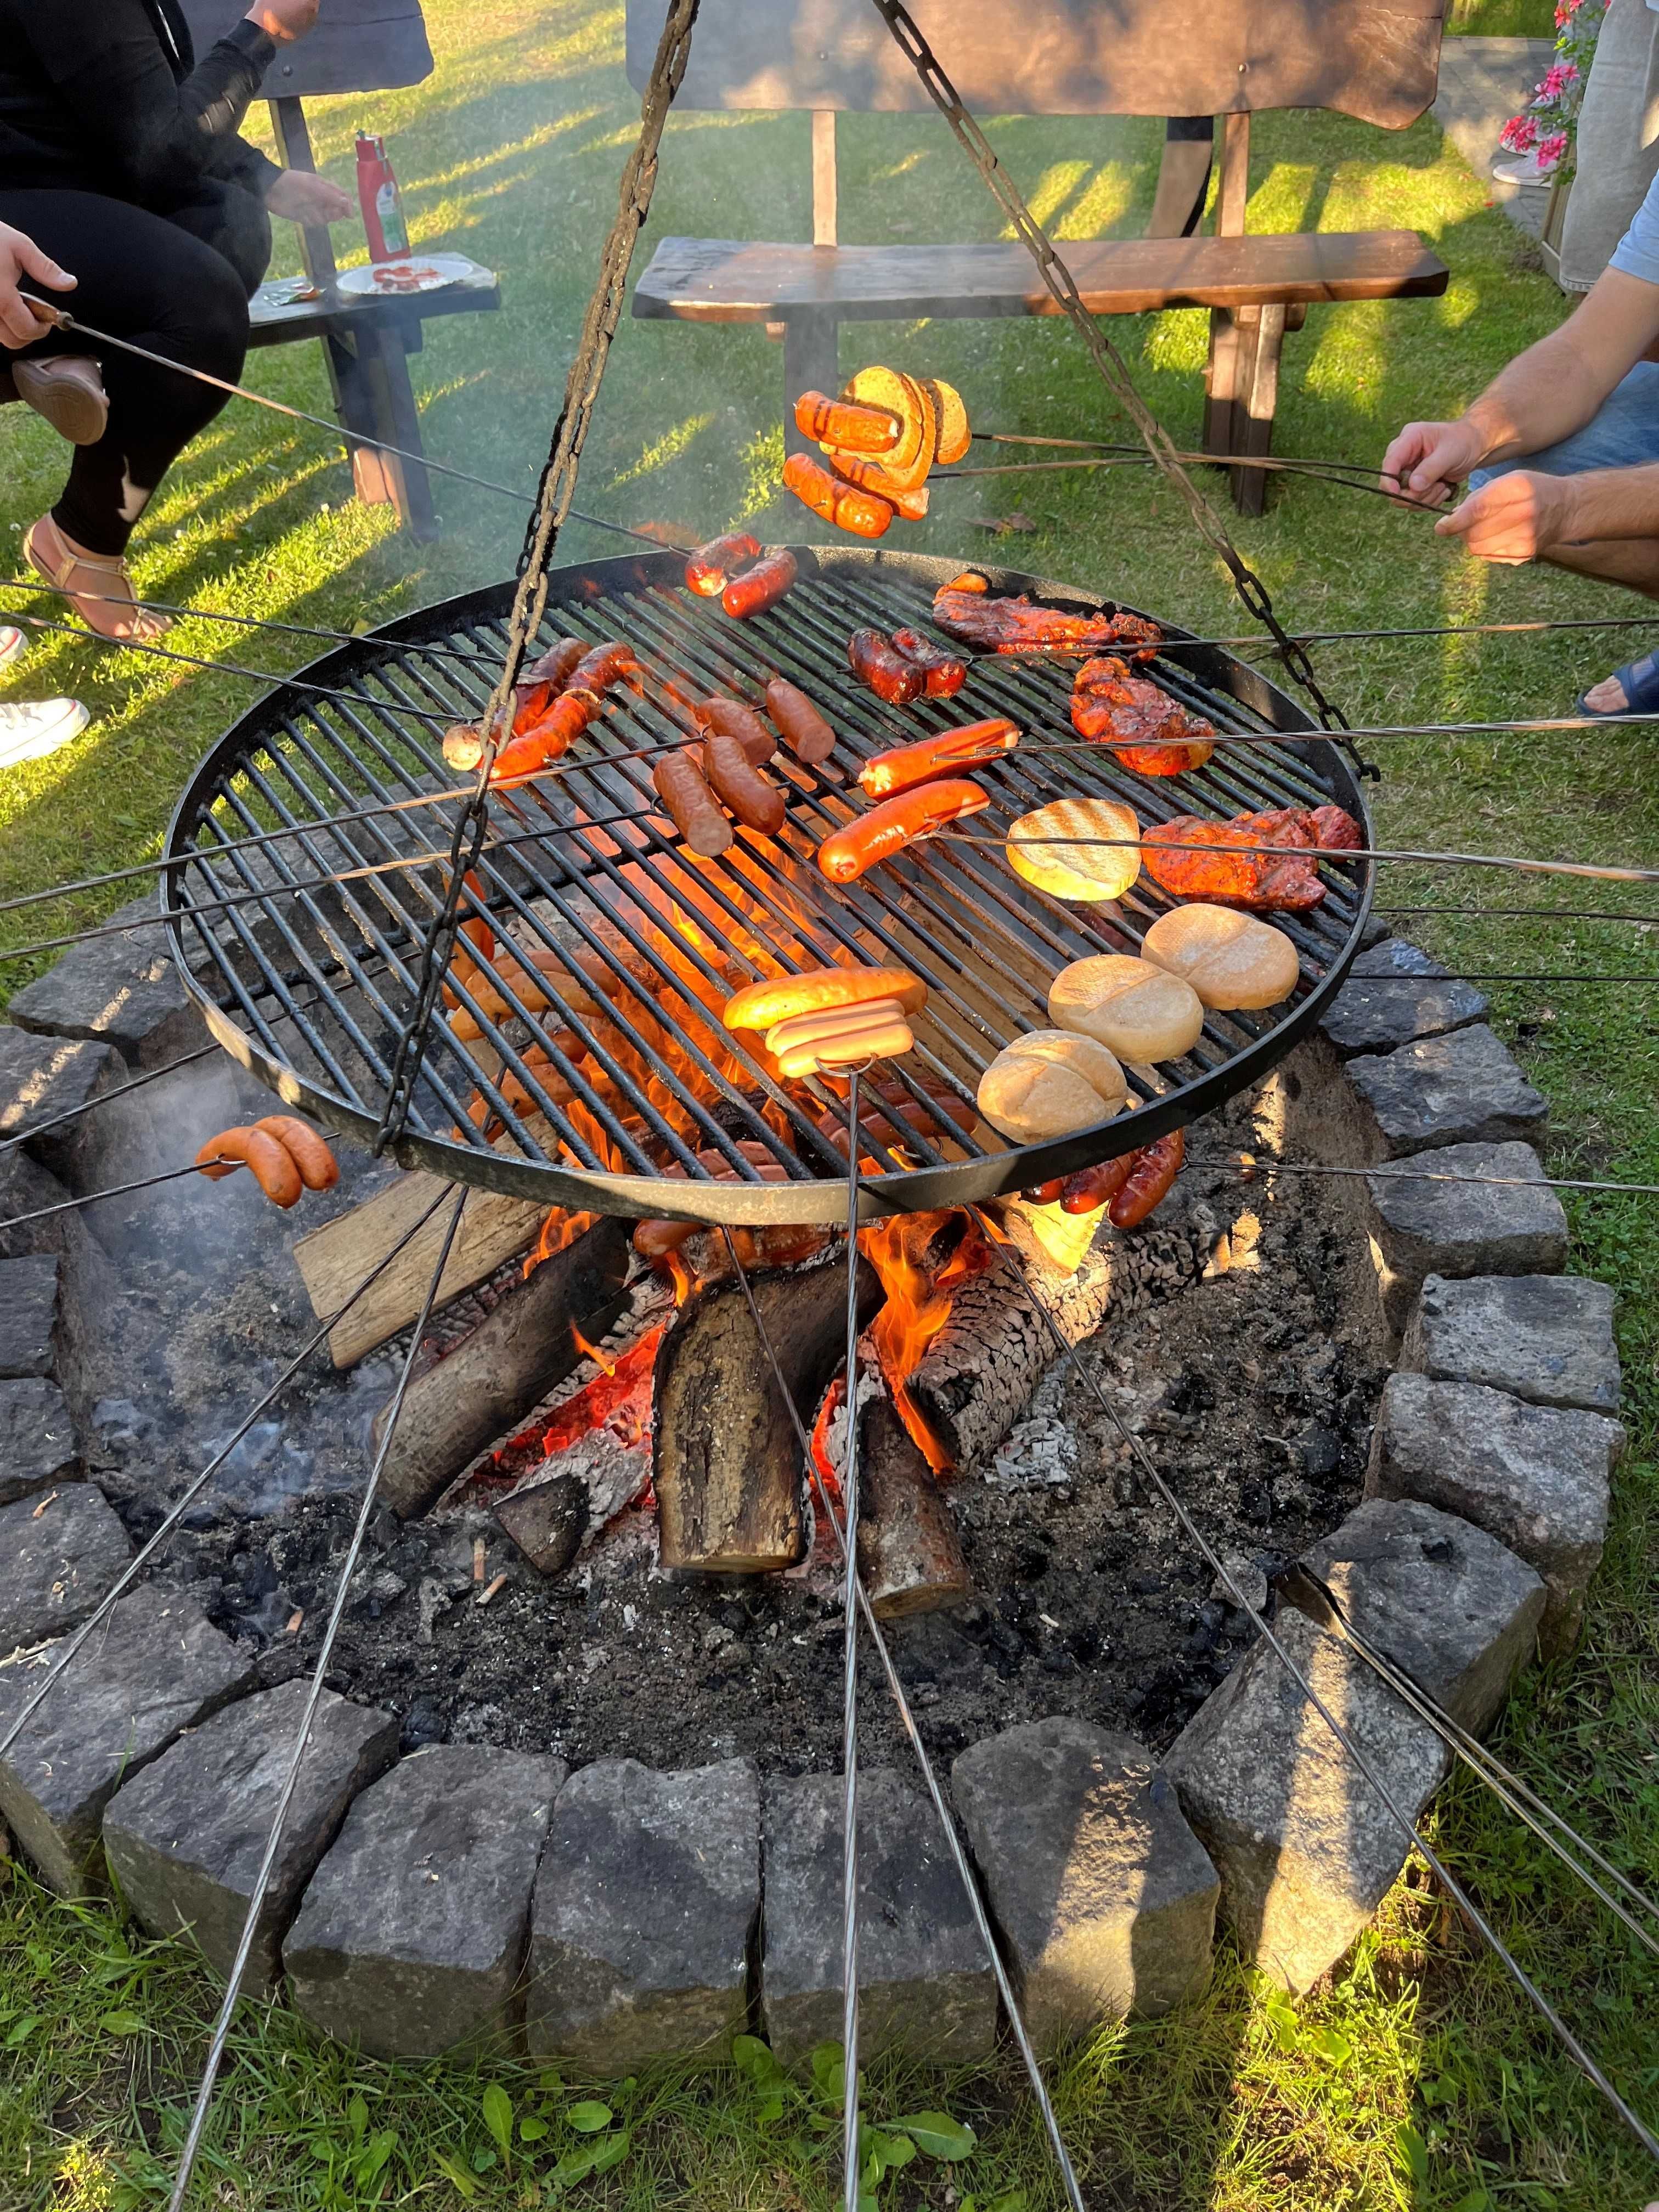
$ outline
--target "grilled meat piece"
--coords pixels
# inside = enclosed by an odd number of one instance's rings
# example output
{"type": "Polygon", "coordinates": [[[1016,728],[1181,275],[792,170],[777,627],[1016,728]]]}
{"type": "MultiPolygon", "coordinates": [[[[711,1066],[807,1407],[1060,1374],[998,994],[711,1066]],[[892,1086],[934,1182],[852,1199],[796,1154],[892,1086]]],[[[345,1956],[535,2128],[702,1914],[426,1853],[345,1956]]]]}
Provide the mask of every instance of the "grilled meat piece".
{"type": "Polygon", "coordinates": [[[985,580],[970,572],[940,587],[933,600],[934,624],[958,641],[1005,655],[1045,647],[1061,647],[1091,653],[1115,647],[1130,647],[1137,659],[1151,659],[1162,638],[1157,623],[1125,612],[1081,614],[1038,605],[1027,596],[988,597],[985,580]]]}
{"type": "Polygon", "coordinates": [[[1214,750],[1215,727],[1146,678],[1133,675],[1126,661],[1114,655],[1086,660],[1074,678],[1071,712],[1073,726],[1083,738],[1106,743],[1128,769],[1147,776],[1173,775],[1204,765],[1214,750]]]}
{"type": "Polygon", "coordinates": [[[1142,832],[1142,862],[1152,878],[1174,896],[1257,911],[1307,912],[1322,901],[1327,888],[1318,875],[1315,854],[1356,849],[1362,843],[1358,825],[1340,808],[1328,805],[1316,810],[1285,808],[1244,814],[1222,823],[1183,816],[1142,832]],[[1298,847],[1308,854],[1264,852],[1263,848],[1298,847]],[[1193,846],[1210,848],[1201,851],[1170,848],[1193,846]]]}

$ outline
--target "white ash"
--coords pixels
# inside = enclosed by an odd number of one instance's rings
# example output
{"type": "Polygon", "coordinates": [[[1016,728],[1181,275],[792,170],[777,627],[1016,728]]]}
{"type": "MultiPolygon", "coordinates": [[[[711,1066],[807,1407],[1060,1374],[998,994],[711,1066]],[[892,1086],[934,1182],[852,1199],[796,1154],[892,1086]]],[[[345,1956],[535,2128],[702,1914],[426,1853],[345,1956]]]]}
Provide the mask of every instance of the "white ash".
{"type": "Polygon", "coordinates": [[[1014,1425],[981,1479],[992,1488],[1008,1490],[1034,1486],[1061,1486],[1073,1485],[1080,1472],[1077,1439],[1064,1417],[1063,1399],[1068,1372],[1066,1363],[1056,1361],[1034,1392],[1025,1413],[1014,1425]]]}

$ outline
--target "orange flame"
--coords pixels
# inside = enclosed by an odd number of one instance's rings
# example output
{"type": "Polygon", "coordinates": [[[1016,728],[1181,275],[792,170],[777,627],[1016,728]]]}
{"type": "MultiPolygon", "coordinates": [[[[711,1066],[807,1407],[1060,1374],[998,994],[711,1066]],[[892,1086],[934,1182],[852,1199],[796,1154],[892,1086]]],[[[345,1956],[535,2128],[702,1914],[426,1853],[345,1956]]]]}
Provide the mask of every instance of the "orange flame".
{"type": "Polygon", "coordinates": [[[672,1283],[676,1306],[680,1309],[687,1304],[696,1286],[693,1276],[679,1249],[675,1248],[665,1255],[665,1270],[672,1283]]]}
{"type": "Polygon", "coordinates": [[[830,1453],[829,1440],[831,1425],[844,1404],[846,1391],[844,1377],[837,1377],[827,1392],[817,1413],[811,1438],[811,1455],[813,1473],[822,1491],[829,1498],[838,1499],[841,1492],[838,1475],[830,1453]]]}
{"type": "Polygon", "coordinates": [[[613,1376],[617,1371],[617,1362],[607,1355],[601,1348],[592,1344],[573,1322],[571,1326],[571,1335],[580,1354],[601,1369],[606,1376],[613,1376]]]}
{"type": "Polygon", "coordinates": [[[948,1472],[953,1463],[905,1387],[947,1319],[957,1290],[996,1263],[975,1217],[959,1214],[963,1232],[938,1273],[930,1273],[925,1261],[929,1248],[947,1241],[945,1226],[950,1216],[936,1212],[896,1215],[860,1233],[860,1249],[875,1267],[887,1299],[871,1331],[872,1340],[896,1408],[909,1434],[935,1473],[948,1472]]]}
{"type": "Polygon", "coordinates": [[[526,1279],[538,1267],[572,1244],[600,1218],[592,1212],[565,1212],[556,1208],[550,1211],[535,1248],[524,1263],[523,1273],[526,1279]]]}

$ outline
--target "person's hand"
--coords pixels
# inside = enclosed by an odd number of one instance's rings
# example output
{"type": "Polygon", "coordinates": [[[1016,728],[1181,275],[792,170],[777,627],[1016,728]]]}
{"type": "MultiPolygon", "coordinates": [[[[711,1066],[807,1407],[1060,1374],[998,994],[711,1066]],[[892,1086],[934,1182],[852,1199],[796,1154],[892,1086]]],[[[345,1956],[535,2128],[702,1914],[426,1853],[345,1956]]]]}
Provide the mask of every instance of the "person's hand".
{"type": "Polygon", "coordinates": [[[1456,422],[1419,422],[1407,424],[1391,443],[1382,460],[1381,477],[1382,488],[1394,496],[1437,507],[1450,498],[1452,489],[1485,459],[1484,442],[1477,428],[1467,417],[1456,422]]]}
{"type": "Polygon", "coordinates": [[[1470,553],[1481,559],[1508,565],[1520,565],[1541,557],[1577,534],[1571,519],[1572,497],[1569,481],[1539,473],[1518,470],[1493,478],[1436,524],[1437,535],[1462,537],[1470,553]]]}
{"type": "Polygon", "coordinates": [[[301,224],[326,224],[343,220],[351,214],[356,204],[349,194],[335,182],[313,172],[284,168],[270,184],[264,196],[264,205],[270,213],[301,224]]]}
{"type": "Polygon", "coordinates": [[[19,282],[25,277],[43,287],[56,290],[72,290],[78,280],[58,266],[24,233],[0,222],[0,344],[15,350],[36,343],[51,325],[40,319],[19,293],[19,282]]]}
{"type": "Polygon", "coordinates": [[[319,12],[319,0],[254,0],[246,17],[279,43],[289,43],[305,36],[313,27],[319,12]]]}

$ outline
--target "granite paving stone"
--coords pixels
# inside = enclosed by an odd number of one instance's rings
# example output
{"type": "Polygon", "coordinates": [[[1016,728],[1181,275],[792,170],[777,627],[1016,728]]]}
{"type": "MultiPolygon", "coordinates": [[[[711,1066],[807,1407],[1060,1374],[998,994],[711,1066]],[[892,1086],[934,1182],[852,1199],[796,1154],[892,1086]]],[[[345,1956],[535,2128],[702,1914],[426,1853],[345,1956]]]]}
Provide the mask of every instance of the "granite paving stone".
{"type": "Polygon", "coordinates": [[[1422,1152],[1395,1168],[1380,1167],[1369,1179],[1368,1227],[1387,1319],[1395,1331],[1404,1329],[1424,1281],[1431,1273],[1457,1280],[1475,1276],[1560,1273],[1567,1257],[1567,1222],[1559,1198],[1547,1184],[1536,1151],[1523,1143],[1453,1145],[1422,1152]]]}
{"type": "Polygon", "coordinates": [[[1319,1030],[1342,1058],[1389,1053],[1420,1039],[1448,1033],[1483,1019],[1488,1009],[1487,997],[1471,984],[1448,975],[1447,969],[1406,939],[1392,938],[1358,955],[1339,994],[1319,1023],[1319,1030]]]}
{"type": "Polygon", "coordinates": [[[81,1111],[125,1079],[125,1063],[112,1047],[102,1043],[42,1036],[8,1021],[0,1024],[0,1139],[9,1139],[64,1114],[74,1113],[78,1118],[26,1139],[21,1148],[49,1171],[81,1188],[79,1172],[88,1155],[88,1122],[81,1111]]]}
{"type": "Polygon", "coordinates": [[[13,1380],[52,1376],[57,1364],[59,1310],[59,1256],[52,1252],[0,1260],[0,1379],[13,1380]]]}
{"type": "Polygon", "coordinates": [[[82,1480],[58,1485],[40,1499],[27,1498],[0,1508],[0,1656],[64,1633],[88,1617],[131,1559],[132,1546],[120,1518],[94,1485],[82,1480]]]}
{"type": "Polygon", "coordinates": [[[310,1882],[282,1950],[294,2008],[314,2027],[380,2058],[414,2058],[503,2048],[516,2039],[522,2022],[524,1969],[536,1870],[566,1766],[562,1759],[480,1747],[435,1746],[411,1755],[360,1795],[310,1882]]]}
{"type": "Polygon", "coordinates": [[[1214,1869],[1182,1814],[1176,1794],[1148,1752],[1133,1738],[1065,1716],[1018,1726],[970,1747],[953,1762],[951,1786],[999,1935],[1015,1971],[1022,2012],[1037,2051],[1044,2055],[1111,2018],[1164,2014],[1202,1990],[1209,1978],[1218,1883],[1214,1869]]]}
{"type": "MultiPolygon", "coordinates": [[[[196,1725],[252,1686],[257,1674],[255,1653],[220,1633],[191,1601],[146,1585],[116,1603],[106,1626],[88,1638],[0,1763],[0,1813],[45,1883],[62,1894],[95,1893],[106,1886],[99,1836],[103,1809],[118,1788],[165,1749],[184,1729],[196,1725]]],[[[0,1669],[0,1735],[40,1684],[35,1666],[0,1669]]]]}
{"type": "Polygon", "coordinates": [[[1429,1276],[1407,1328],[1400,1364],[1437,1380],[1473,1382],[1499,1389],[1537,1404],[1616,1414],[1620,1402],[1621,1375],[1613,1326],[1613,1293],[1610,1286],[1586,1278],[1563,1276],[1481,1277],[1460,1280],[1429,1276]]]}
{"type": "MultiPolygon", "coordinates": [[[[158,1937],[186,1930],[222,1979],[228,1978],[310,1691],[307,1680],[298,1678],[223,1710],[189,1733],[118,1790],[103,1814],[106,1857],[140,1924],[158,1937]]],[[[352,1801],[397,1755],[400,1724],[396,1717],[325,1691],[318,1706],[250,1954],[245,1987],[269,1985],[280,1972],[279,1941],[305,1885],[337,1833],[352,1801]]]]}
{"type": "Polygon", "coordinates": [[[746,2022],[748,1956],[761,1914],[759,1770],[751,1759],[736,1759],[685,1772],[656,1772],[631,1759],[599,1760],[571,1776],[556,1802],[535,1890],[526,2017],[531,2054],[567,2056],[587,2073],[621,2077],[664,2057],[719,2058],[746,2022]]]}
{"type": "Polygon", "coordinates": [[[1540,1146],[1548,1127],[1548,1105],[1490,1027],[1480,1023],[1445,1035],[1426,1037],[1385,1054],[1355,1057],[1346,1066],[1346,1079],[1373,1127],[1375,1158],[1403,1158],[1430,1148],[1466,1144],[1519,1142],[1540,1146]]]}
{"type": "Polygon", "coordinates": [[[146,924],[72,946],[50,970],[12,996],[8,1011],[11,1023],[40,1035],[102,1042],[112,1047],[131,1066],[149,1069],[207,1041],[202,1019],[180,979],[163,932],[153,925],[155,906],[154,891],[144,893],[110,917],[112,923],[146,924]]]}
{"type": "Polygon", "coordinates": [[[32,1377],[0,1382],[0,1506],[34,1495],[58,1482],[73,1480],[81,1472],[81,1454],[69,1409],[58,1384],[46,1378],[32,1377]]]}
{"type": "Polygon", "coordinates": [[[1433,1381],[1419,1374],[1396,1371],[1383,1386],[1364,1486],[1367,1498],[1417,1498],[1484,1528],[1538,1571],[1548,1591],[1540,1629],[1540,1650],[1550,1659],[1571,1647],[1581,1630],[1589,1582],[1601,1559],[1607,1529],[1612,1466],[1624,1447],[1623,1427],[1598,1413],[1540,1407],[1480,1384],[1433,1381]]]}
{"type": "MultiPolygon", "coordinates": [[[[860,2055],[868,2062],[895,2050],[916,2058],[957,2064],[981,2060],[992,2050],[998,2013],[995,1984],[933,1806],[889,1769],[860,1770],[860,1901],[864,1936],[860,1960],[860,2055]]],[[[817,2044],[841,2039],[842,2000],[841,1907],[843,1784],[836,1774],[769,1778],[764,1801],[764,1923],[761,2007],[767,2036],[781,2064],[800,2067],[817,2044]]]]}
{"type": "Polygon", "coordinates": [[[1373,1499],[1363,1503],[1304,1555],[1304,1563],[1335,1596],[1350,1626],[1433,1698],[1460,1725],[1475,1735],[1485,1734],[1505,1703],[1511,1679],[1533,1652],[1546,1601],[1546,1587],[1538,1574],[1497,1539],[1465,1520],[1419,1501],[1373,1499]]]}

